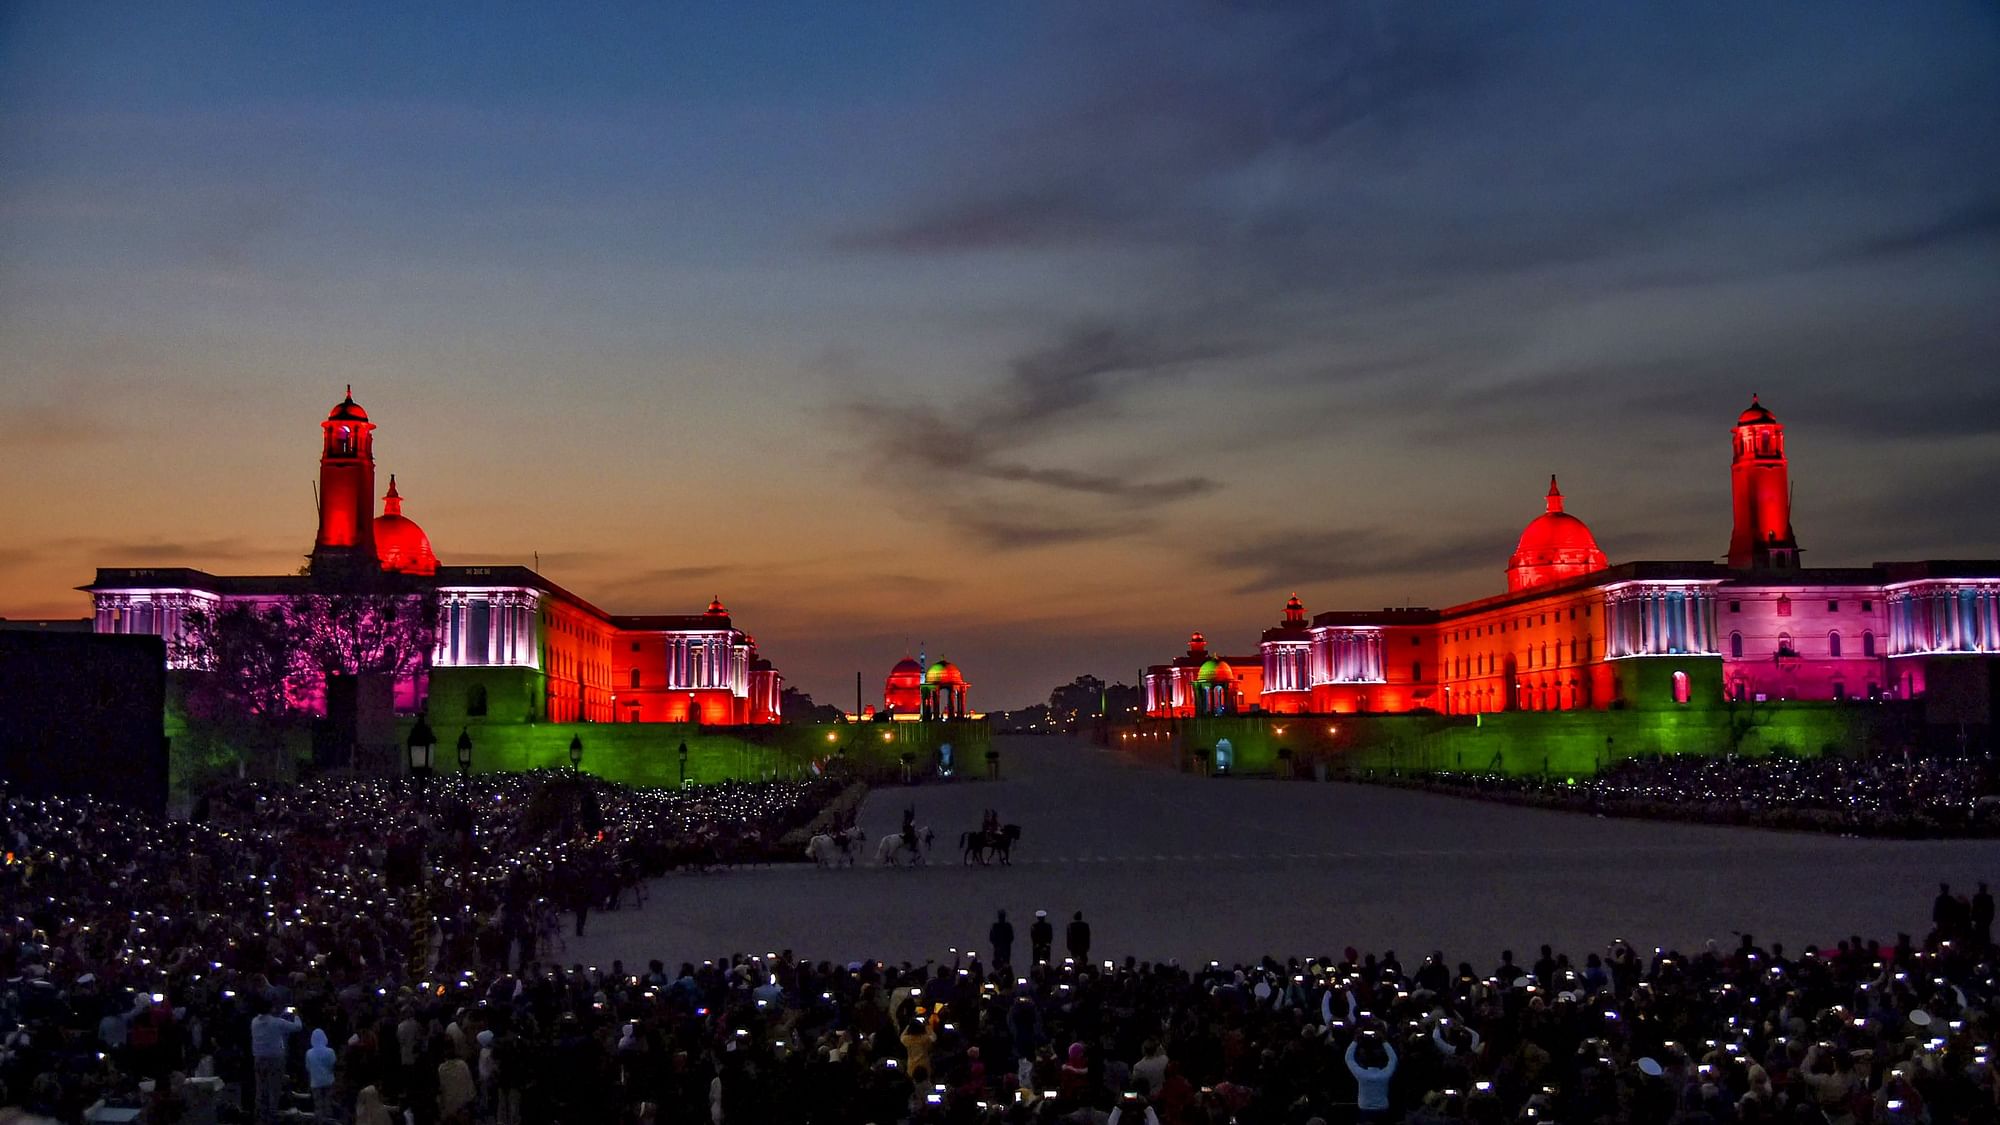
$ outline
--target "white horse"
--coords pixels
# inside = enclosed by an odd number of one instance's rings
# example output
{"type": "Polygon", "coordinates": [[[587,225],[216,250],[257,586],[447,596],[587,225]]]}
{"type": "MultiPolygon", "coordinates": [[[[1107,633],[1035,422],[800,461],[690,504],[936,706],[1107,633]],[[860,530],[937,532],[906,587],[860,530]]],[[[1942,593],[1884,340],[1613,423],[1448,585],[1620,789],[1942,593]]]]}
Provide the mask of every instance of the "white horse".
{"type": "Polygon", "coordinates": [[[846,833],[844,841],[828,833],[815,834],[810,840],[805,855],[821,867],[829,867],[843,864],[853,866],[860,844],[866,840],[865,832],[857,826],[846,833]]]}
{"type": "MultiPolygon", "coordinates": [[[[901,831],[884,836],[877,846],[877,860],[880,865],[901,866],[900,856],[908,844],[901,831]]],[[[923,864],[934,834],[928,826],[920,826],[915,830],[918,845],[910,859],[911,866],[923,864]]]]}

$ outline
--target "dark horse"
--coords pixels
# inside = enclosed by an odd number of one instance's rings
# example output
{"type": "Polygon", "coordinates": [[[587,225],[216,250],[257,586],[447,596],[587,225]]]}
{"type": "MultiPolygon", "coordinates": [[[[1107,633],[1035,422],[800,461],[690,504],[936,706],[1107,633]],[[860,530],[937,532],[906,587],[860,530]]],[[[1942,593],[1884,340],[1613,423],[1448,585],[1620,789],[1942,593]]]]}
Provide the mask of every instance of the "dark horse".
{"type": "Polygon", "coordinates": [[[961,846],[964,863],[968,865],[976,858],[982,865],[988,863],[990,858],[997,858],[1002,865],[1010,865],[1011,847],[1020,840],[1021,828],[1014,824],[1008,824],[996,831],[969,831],[961,834],[961,846]]]}

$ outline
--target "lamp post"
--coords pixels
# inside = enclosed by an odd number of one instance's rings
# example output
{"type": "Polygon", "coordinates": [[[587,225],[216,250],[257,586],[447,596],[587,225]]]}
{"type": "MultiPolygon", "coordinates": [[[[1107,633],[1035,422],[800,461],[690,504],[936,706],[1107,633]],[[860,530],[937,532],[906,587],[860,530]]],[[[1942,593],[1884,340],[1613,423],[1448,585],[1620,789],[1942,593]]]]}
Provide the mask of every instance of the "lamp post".
{"type": "Polygon", "coordinates": [[[689,751],[686,742],[682,741],[678,746],[679,776],[680,785],[684,787],[687,781],[687,764],[689,751]]]}
{"type": "Polygon", "coordinates": [[[468,776],[472,760],[473,743],[469,735],[469,729],[463,727],[461,733],[456,742],[456,748],[459,771],[462,778],[468,776]]]}
{"type": "Polygon", "coordinates": [[[424,715],[420,714],[409,735],[407,742],[408,765],[410,774],[414,777],[418,803],[422,802],[425,781],[432,772],[432,760],[436,742],[436,738],[424,715]]]}
{"type": "Polygon", "coordinates": [[[568,748],[569,759],[574,771],[580,772],[580,765],[583,755],[583,745],[579,735],[573,735],[568,748]]]}

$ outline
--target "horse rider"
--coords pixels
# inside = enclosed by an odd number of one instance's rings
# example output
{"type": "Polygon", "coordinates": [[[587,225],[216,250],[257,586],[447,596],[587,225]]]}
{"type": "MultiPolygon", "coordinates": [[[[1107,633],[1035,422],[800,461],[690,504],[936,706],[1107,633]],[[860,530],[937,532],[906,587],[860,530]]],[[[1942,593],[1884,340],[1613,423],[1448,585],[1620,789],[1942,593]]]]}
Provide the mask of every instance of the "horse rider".
{"type": "Polygon", "coordinates": [[[990,808],[984,811],[981,832],[990,838],[998,834],[1000,827],[1000,820],[996,810],[990,808]]]}
{"type": "Polygon", "coordinates": [[[904,846],[908,848],[913,855],[919,853],[919,843],[916,829],[914,804],[904,810],[901,834],[904,846]]]}

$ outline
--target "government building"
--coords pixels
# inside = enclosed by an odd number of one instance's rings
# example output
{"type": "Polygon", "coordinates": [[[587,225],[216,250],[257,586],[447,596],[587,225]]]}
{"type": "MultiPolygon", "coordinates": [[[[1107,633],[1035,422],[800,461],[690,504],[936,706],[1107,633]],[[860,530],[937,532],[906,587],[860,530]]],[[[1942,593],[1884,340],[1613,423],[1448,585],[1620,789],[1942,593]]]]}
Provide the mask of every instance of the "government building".
{"type": "Polygon", "coordinates": [[[1749,702],[1920,699],[1930,693],[1987,694],[2000,644],[2000,560],[1891,562],[1862,567],[1804,567],[1792,522],[1785,430],[1755,395],[1731,431],[1732,532],[1722,561],[1610,563],[1583,520],[1567,511],[1555,478],[1507,564],[1505,592],[1449,608],[1307,613],[1295,595],[1277,625],[1263,632],[1256,655],[1213,655],[1197,631],[1184,655],[1145,671],[1145,712],[1153,719],[1235,714],[1429,713],[1472,716],[1494,712],[1672,708],[1749,702]]]}
{"type": "MultiPolygon", "coordinates": [[[[202,666],[190,643],[194,611],[211,618],[233,607],[331,606],[370,597],[382,604],[419,603],[432,597],[437,626],[416,657],[389,676],[394,710],[521,722],[768,724],[780,721],[781,676],[717,598],[699,613],[619,615],[605,611],[526,566],[445,566],[422,528],[404,512],[405,501],[392,474],[376,514],[375,425],[350,390],[321,423],[317,534],[308,569],[295,575],[225,576],[188,568],[101,568],[89,586],[96,633],[161,636],[171,671],[202,666]]],[[[331,676],[296,675],[286,688],[298,711],[325,713],[331,676]]]]}

